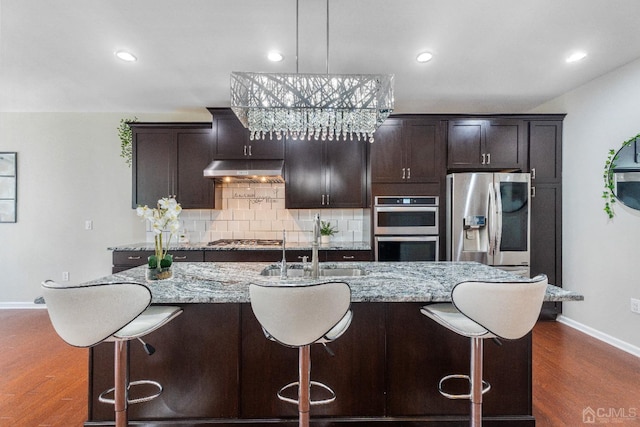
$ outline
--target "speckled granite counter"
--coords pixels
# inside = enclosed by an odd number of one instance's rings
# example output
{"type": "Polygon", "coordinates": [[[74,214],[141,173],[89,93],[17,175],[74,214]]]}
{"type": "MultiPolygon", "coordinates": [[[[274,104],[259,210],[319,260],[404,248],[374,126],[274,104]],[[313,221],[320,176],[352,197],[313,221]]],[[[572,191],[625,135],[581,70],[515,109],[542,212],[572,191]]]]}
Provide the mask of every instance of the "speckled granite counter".
{"type": "MultiPolygon", "coordinates": [[[[364,270],[364,275],[360,276],[341,277],[331,276],[316,279],[293,277],[287,278],[286,283],[310,283],[333,281],[343,281],[348,283],[352,290],[352,302],[441,302],[450,300],[450,291],[456,283],[466,280],[502,280],[529,281],[511,273],[473,262],[354,262],[352,263],[322,263],[323,268],[358,268],[364,270]]],[[[153,303],[249,303],[248,285],[252,283],[259,284],[269,283],[276,284],[282,283],[280,276],[273,277],[261,276],[261,271],[275,265],[267,263],[174,263],[174,278],[166,280],[148,283],[153,295],[153,303]]],[[[129,281],[145,281],[145,266],[141,266],[87,283],[129,281]]],[[[580,294],[549,285],[545,301],[578,301],[584,299],[580,294]]],[[[290,263],[289,269],[302,268],[300,263],[290,263]]]]}
{"type": "MultiPolygon", "coordinates": [[[[281,247],[277,246],[243,245],[213,246],[208,246],[207,243],[190,243],[188,244],[174,244],[169,247],[169,251],[187,251],[191,250],[196,251],[200,250],[209,251],[251,250],[281,250],[281,247]]],[[[329,242],[331,243],[319,245],[319,249],[324,250],[333,250],[337,251],[346,250],[372,250],[371,244],[366,242],[329,242]]],[[[138,243],[119,245],[109,247],[108,250],[117,251],[153,251],[154,247],[153,243],[147,242],[142,243],[138,243]]],[[[307,242],[287,242],[286,246],[287,250],[312,250],[311,244],[307,242]]]]}

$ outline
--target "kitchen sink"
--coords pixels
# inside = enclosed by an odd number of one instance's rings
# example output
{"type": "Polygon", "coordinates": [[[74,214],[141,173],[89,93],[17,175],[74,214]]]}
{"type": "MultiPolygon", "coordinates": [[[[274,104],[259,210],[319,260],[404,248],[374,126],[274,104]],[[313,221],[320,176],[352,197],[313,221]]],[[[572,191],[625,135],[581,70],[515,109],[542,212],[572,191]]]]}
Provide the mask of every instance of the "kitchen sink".
{"type": "MultiPolygon", "coordinates": [[[[333,268],[320,266],[319,273],[319,277],[326,277],[330,276],[335,277],[349,277],[365,275],[365,271],[360,268],[339,268],[341,267],[333,268]]],[[[289,267],[287,271],[287,277],[302,277],[306,276],[309,277],[311,273],[310,271],[305,271],[301,268],[297,268],[289,267]]],[[[270,276],[268,277],[280,276],[281,272],[279,266],[271,266],[262,270],[260,274],[263,276],[270,276]]]]}

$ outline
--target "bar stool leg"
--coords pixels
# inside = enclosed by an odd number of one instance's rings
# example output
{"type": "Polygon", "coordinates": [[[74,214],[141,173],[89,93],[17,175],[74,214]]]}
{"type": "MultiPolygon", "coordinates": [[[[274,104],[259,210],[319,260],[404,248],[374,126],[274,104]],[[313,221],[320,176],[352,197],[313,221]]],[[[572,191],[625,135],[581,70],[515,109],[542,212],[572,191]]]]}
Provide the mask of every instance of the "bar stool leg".
{"type": "Polygon", "coordinates": [[[299,348],[299,384],[298,391],[299,413],[299,427],[309,427],[310,417],[310,371],[311,367],[310,352],[310,345],[306,345],[299,348]]]}
{"type": "Polygon", "coordinates": [[[471,338],[471,364],[470,368],[471,384],[471,394],[470,398],[471,402],[471,427],[482,427],[482,406],[483,384],[483,339],[479,338],[471,338]]]}
{"type": "Polygon", "coordinates": [[[128,380],[128,352],[129,346],[127,341],[116,340],[114,344],[115,348],[114,359],[114,399],[115,421],[116,427],[128,427],[128,417],[127,413],[128,405],[128,392],[127,388],[128,380]]]}

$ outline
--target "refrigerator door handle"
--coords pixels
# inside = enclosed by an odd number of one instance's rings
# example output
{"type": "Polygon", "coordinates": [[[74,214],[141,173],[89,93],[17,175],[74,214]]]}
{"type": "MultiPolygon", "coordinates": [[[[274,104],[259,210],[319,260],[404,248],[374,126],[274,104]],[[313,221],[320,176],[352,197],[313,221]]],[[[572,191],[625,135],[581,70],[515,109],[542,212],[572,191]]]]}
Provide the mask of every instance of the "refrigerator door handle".
{"type": "Polygon", "coordinates": [[[489,197],[488,206],[488,222],[487,226],[488,240],[489,245],[488,250],[488,254],[490,257],[493,256],[495,248],[495,238],[496,234],[495,225],[495,206],[496,202],[495,197],[495,192],[494,187],[492,182],[488,189],[488,199],[489,197]]]}
{"type": "Polygon", "coordinates": [[[496,210],[496,216],[495,239],[495,243],[494,254],[500,251],[502,236],[502,217],[503,213],[501,196],[500,187],[500,183],[499,181],[495,183],[495,190],[496,198],[495,196],[496,210]]]}

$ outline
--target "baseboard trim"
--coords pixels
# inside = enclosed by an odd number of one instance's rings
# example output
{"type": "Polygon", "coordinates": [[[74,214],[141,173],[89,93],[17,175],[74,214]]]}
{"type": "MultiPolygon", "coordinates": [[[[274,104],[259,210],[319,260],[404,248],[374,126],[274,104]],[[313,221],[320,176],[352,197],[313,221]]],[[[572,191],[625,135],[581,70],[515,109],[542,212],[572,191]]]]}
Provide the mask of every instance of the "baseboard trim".
{"type": "Polygon", "coordinates": [[[559,322],[571,327],[599,340],[640,358],[640,347],[635,346],[612,336],[576,321],[559,314],[556,320],[559,322]]]}
{"type": "Polygon", "coordinates": [[[33,302],[0,302],[0,310],[5,309],[45,309],[47,305],[43,304],[37,304],[33,302]]]}

